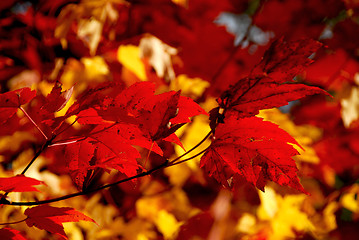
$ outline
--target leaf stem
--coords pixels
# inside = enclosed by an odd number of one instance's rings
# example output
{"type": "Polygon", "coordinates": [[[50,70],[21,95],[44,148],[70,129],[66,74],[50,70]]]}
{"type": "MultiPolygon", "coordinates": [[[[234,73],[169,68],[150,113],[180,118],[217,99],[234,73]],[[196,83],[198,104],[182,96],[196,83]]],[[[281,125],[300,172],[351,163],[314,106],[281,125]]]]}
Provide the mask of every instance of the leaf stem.
{"type": "Polygon", "coordinates": [[[178,160],[187,155],[198,147],[205,142],[205,141],[212,133],[212,131],[210,131],[202,140],[189,150],[180,156],[174,159],[169,162],[171,165],[175,165],[178,160]]]}
{"type": "Polygon", "coordinates": [[[27,216],[26,218],[18,221],[5,223],[0,223],[0,225],[7,225],[20,223],[25,221],[29,218],[27,216]]]}
{"type": "Polygon", "coordinates": [[[207,151],[210,147],[209,145],[208,147],[196,154],[192,156],[185,159],[179,160],[181,161],[171,162],[170,161],[169,166],[172,166],[177,165],[192,159],[202,154],[207,151]]]}
{"type": "Polygon", "coordinates": [[[49,139],[46,135],[41,129],[29,115],[25,110],[25,109],[20,106],[19,108],[32,123],[38,130],[43,136],[47,141],[49,139]]]}
{"type": "Polygon", "coordinates": [[[71,143],[76,143],[84,140],[88,138],[86,137],[82,137],[77,139],[72,140],[68,140],[55,142],[47,146],[50,147],[59,146],[73,144],[71,143]]]}
{"type": "MultiPolygon", "coordinates": [[[[76,118],[71,124],[67,126],[62,130],[58,133],[56,134],[57,136],[61,134],[67,130],[77,122],[78,118],[76,118]]],[[[59,126],[55,128],[52,132],[54,134],[55,131],[60,128],[65,121],[67,119],[63,120],[61,124],[59,124],[59,126]]]]}

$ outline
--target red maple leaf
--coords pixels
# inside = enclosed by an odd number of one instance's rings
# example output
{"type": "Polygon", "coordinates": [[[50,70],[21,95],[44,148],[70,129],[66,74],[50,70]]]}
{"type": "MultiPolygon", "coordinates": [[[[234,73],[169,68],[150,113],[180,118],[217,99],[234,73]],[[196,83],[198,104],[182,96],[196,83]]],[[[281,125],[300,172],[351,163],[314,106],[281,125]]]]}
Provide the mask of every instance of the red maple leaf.
{"type": "Polygon", "coordinates": [[[319,88],[293,82],[293,78],[313,61],[307,58],[322,45],[314,40],[301,40],[285,43],[282,39],[274,42],[265,54],[261,62],[256,66],[248,77],[240,80],[232,87],[221,95],[218,101],[219,107],[212,109],[210,113],[211,127],[215,134],[212,145],[202,158],[201,165],[212,176],[225,186],[229,187],[229,181],[238,176],[242,177],[263,191],[267,179],[283,185],[287,185],[300,191],[305,192],[296,175],[297,167],[291,157],[298,154],[294,147],[287,143],[298,144],[292,137],[272,123],[264,122],[258,118],[254,117],[260,110],[283,106],[289,102],[307,96],[326,92],[319,88]]]}
{"type": "Polygon", "coordinates": [[[162,94],[149,96],[142,101],[142,104],[137,105],[138,110],[137,119],[140,122],[142,131],[148,133],[153,141],[161,140],[168,137],[185,124],[189,122],[189,118],[201,114],[207,114],[200,106],[191,99],[180,95],[180,92],[170,91],[162,94]]]}
{"type": "Polygon", "coordinates": [[[64,232],[64,228],[62,223],[67,222],[77,222],[81,220],[95,222],[94,220],[80,212],[79,212],[72,208],[66,207],[59,208],[46,205],[41,205],[43,206],[38,206],[26,209],[24,213],[27,215],[26,224],[30,227],[34,226],[40,229],[43,229],[50,232],[58,235],[66,239],[67,239],[66,233],[64,232]]]}
{"type": "Polygon", "coordinates": [[[228,97],[219,100],[220,107],[227,110],[228,115],[233,114],[241,118],[257,115],[261,109],[269,109],[274,107],[278,107],[286,105],[291,101],[297,100],[309,95],[322,94],[326,92],[319,88],[302,84],[286,83],[288,84],[269,83],[262,79],[251,79],[247,78],[241,80],[231,89],[231,93],[229,93],[228,97]]]}
{"type": "Polygon", "coordinates": [[[334,52],[329,52],[331,53],[324,52],[320,55],[318,60],[313,64],[306,69],[305,73],[305,77],[306,81],[314,85],[321,86],[325,89],[333,91],[343,91],[348,84],[354,84],[355,75],[359,70],[359,63],[353,58],[347,52],[342,49],[338,49],[334,52]]]}
{"type": "Polygon", "coordinates": [[[281,39],[274,42],[265,54],[261,62],[256,66],[248,77],[241,79],[233,86],[226,91],[217,100],[220,106],[210,111],[211,125],[214,129],[216,120],[221,123],[226,115],[235,115],[239,118],[249,117],[258,114],[260,109],[267,109],[275,107],[279,107],[287,104],[291,101],[297,100],[309,95],[320,94],[326,94],[326,92],[319,88],[293,82],[293,78],[303,70],[305,66],[309,65],[313,61],[307,58],[322,45],[314,40],[301,40],[290,42],[285,42],[281,39]]]}
{"type": "Polygon", "coordinates": [[[46,102],[41,108],[42,110],[46,110],[47,112],[51,113],[59,111],[64,107],[71,97],[73,91],[73,87],[66,91],[62,91],[62,88],[60,84],[56,84],[53,88],[50,94],[48,94],[46,98],[46,102]]]}
{"type": "Polygon", "coordinates": [[[17,111],[17,109],[15,108],[0,108],[0,124],[3,124],[4,123],[13,116],[14,116],[14,115],[17,111]]]}
{"type": "Polygon", "coordinates": [[[5,178],[0,178],[0,190],[6,192],[22,192],[35,191],[39,191],[39,190],[32,186],[43,184],[43,182],[32,178],[21,175],[17,175],[17,176],[5,178]]]}
{"type": "Polygon", "coordinates": [[[29,101],[35,97],[36,93],[36,91],[29,88],[23,88],[1,94],[0,95],[0,124],[4,122],[8,119],[12,117],[17,111],[17,107],[18,108],[22,105],[29,102],[29,101]]]}
{"type": "Polygon", "coordinates": [[[85,177],[87,176],[88,172],[91,168],[91,160],[93,156],[95,149],[92,144],[87,141],[81,141],[81,142],[73,144],[68,145],[65,150],[65,155],[64,157],[66,161],[66,166],[73,181],[76,186],[80,189],[82,189],[85,181],[85,177]]]}
{"type": "MultiPolygon", "coordinates": [[[[85,125],[88,125],[89,129],[83,138],[79,137],[80,142],[66,146],[66,156],[65,156],[67,168],[76,186],[82,190],[86,185],[86,180],[92,174],[94,169],[101,168],[106,170],[115,169],[128,176],[134,176],[141,166],[136,162],[141,156],[138,151],[134,146],[138,146],[162,156],[163,152],[159,146],[158,142],[163,141],[172,142],[183,147],[175,132],[179,128],[189,121],[190,117],[200,114],[207,114],[200,106],[191,99],[181,96],[179,92],[172,91],[155,95],[155,84],[148,82],[135,83],[127,89],[121,89],[118,91],[101,98],[103,91],[99,88],[89,91],[89,96],[82,102],[75,103],[68,112],[69,116],[75,114],[78,116],[78,122],[85,125]]],[[[108,91],[107,86],[103,90],[108,91]]]]}
{"type": "Polygon", "coordinates": [[[104,98],[97,108],[85,109],[78,113],[80,123],[87,124],[100,124],[103,118],[102,127],[95,128],[94,131],[100,132],[104,129],[103,133],[95,134],[102,139],[111,135],[117,139],[122,138],[121,141],[140,146],[151,150],[162,155],[162,151],[155,142],[164,139],[178,143],[177,139],[173,137],[167,138],[186,123],[190,121],[189,118],[200,114],[207,114],[200,106],[191,99],[180,95],[180,92],[171,91],[166,93],[155,95],[155,84],[148,82],[143,82],[134,84],[125,90],[119,92],[117,96],[104,98]],[[113,127],[106,129],[109,121],[117,124],[113,127]]]}
{"type": "Polygon", "coordinates": [[[118,148],[118,144],[135,145],[145,148],[154,152],[162,156],[163,152],[156,142],[152,140],[150,135],[144,131],[141,130],[139,126],[133,124],[117,123],[119,124],[112,125],[108,124],[104,124],[95,128],[89,135],[94,139],[98,140],[100,142],[107,144],[108,147],[113,146],[115,149],[118,148]]]}
{"type": "Polygon", "coordinates": [[[117,138],[106,132],[102,132],[101,135],[94,135],[91,140],[84,140],[77,143],[66,146],[65,155],[66,166],[73,181],[79,189],[85,189],[87,184],[85,180],[91,177],[92,171],[97,168],[101,168],[106,170],[111,169],[115,169],[129,176],[135,175],[137,170],[139,167],[136,160],[140,155],[136,149],[129,144],[123,142],[121,137],[117,138]]]}
{"type": "Polygon", "coordinates": [[[300,191],[305,192],[296,174],[298,170],[294,161],[291,157],[298,154],[297,150],[290,144],[298,144],[290,135],[273,123],[265,121],[257,117],[238,119],[233,116],[227,119],[225,124],[221,124],[217,127],[214,139],[209,150],[205,153],[201,159],[201,167],[223,185],[230,188],[233,177],[242,177],[263,191],[267,180],[275,182],[281,185],[287,185],[300,191]]]}
{"type": "Polygon", "coordinates": [[[71,97],[73,91],[73,87],[65,91],[62,91],[62,86],[60,83],[56,83],[49,94],[45,97],[40,94],[36,96],[31,107],[27,109],[28,112],[36,123],[40,126],[41,129],[50,136],[57,133],[57,128],[61,126],[66,118],[61,116],[62,117],[55,117],[54,113],[59,111],[64,108],[71,97]]]}
{"type": "Polygon", "coordinates": [[[35,97],[36,93],[36,91],[26,87],[27,88],[23,88],[16,90],[0,94],[0,107],[3,108],[17,108],[24,104],[28,102],[33,98],[35,97]]]}
{"type": "Polygon", "coordinates": [[[180,92],[174,92],[169,92],[154,96],[148,99],[144,104],[143,108],[139,112],[140,116],[139,120],[143,123],[144,127],[148,132],[151,137],[154,141],[168,136],[178,129],[178,127],[182,126],[183,124],[176,127],[174,126],[169,126],[170,119],[176,117],[178,109],[178,104],[180,96],[180,92]]]}
{"type": "Polygon", "coordinates": [[[180,96],[178,103],[178,111],[175,117],[171,119],[170,120],[171,124],[185,123],[190,122],[190,117],[202,114],[208,115],[206,111],[203,109],[196,103],[190,98],[182,96],[180,96]]]}
{"type": "Polygon", "coordinates": [[[97,106],[102,102],[105,97],[109,95],[109,92],[116,92],[118,93],[122,91],[122,90],[121,86],[120,89],[117,83],[112,82],[104,82],[96,87],[88,89],[82,93],[78,96],[77,95],[77,100],[67,111],[64,117],[65,118],[67,118],[71,116],[79,114],[80,112],[90,108],[93,108],[97,106]]]}
{"type": "Polygon", "coordinates": [[[268,78],[275,82],[280,83],[288,81],[293,81],[293,78],[300,73],[309,65],[314,61],[308,58],[322,46],[320,42],[310,39],[304,39],[293,41],[285,42],[282,37],[271,44],[269,48],[265,53],[261,62],[252,70],[251,76],[258,76],[264,75],[268,78]]]}
{"type": "Polygon", "coordinates": [[[0,230],[0,235],[2,240],[26,240],[26,238],[25,238],[21,235],[20,231],[14,229],[8,228],[3,228],[1,229],[0,230]]]}
{"type": "Polygon", "coordinates": [[[115,169],[128,176],[134,176],[140,166],[137,161],[141,156],[138,151],[134,146],[139,146],[162,156],[163,152],[157,142],[162,140],[175,143],[182,146],[181,142],[175,134],[175,131],[189,121],[189,117],[201,114],[207,114],[200,106],[191,99],[186,97],[180,96],[180,92],[173,91],[155,95],[155,88],[154,84],[147,82],[141,82],[133,85],[126,89],[118,89],[118,91],[107,95],[103,91],[109,91],[107,86],[88,91],[89,93],[86,99],[82,102],[79,101],[71,107],[66,117],[75,114],[78,116],[78,122],[82,124],[87,125],[88,129],[84,137],[79,137],[76,143],[71,143],[65,147],[65,159],[68,170],[76,186],[82,190],[86,185],[86,180],[92,174],[94,169],[101,168],[106,170],[115,169]]]}

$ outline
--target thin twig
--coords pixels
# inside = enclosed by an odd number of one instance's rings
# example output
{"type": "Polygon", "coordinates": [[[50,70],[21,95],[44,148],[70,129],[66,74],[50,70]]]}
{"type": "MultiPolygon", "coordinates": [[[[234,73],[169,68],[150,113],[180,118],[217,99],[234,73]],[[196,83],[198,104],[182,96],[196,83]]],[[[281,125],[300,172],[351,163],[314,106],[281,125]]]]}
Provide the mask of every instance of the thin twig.
{"type": "MultiPolygon", "coordinates": [[[[62,130],[58,133],[56,134],[57,136],[61,134],[66,131],[66,130],[72,126],[78,121],[78,116],[71,124],[67,126],[62,130]]],[[[61,124],[53,130],[53,134],[58,128],[60,128],[65,121],[67,119],[63,120],[61,124]]]]}
{"type": "Polygon", "coordinates": [[[13,222],[1,223],[0,224],[1,225],[7,225],[20,223],[25,221],[29,218],[27,216],[26,218],[18,221],[13,222]]]}
{"type": "Polygon", "coordinates": [[[187,155],[198,147],[202,144],[203,144],[206,139],[212,134],[212,131],[210,131],[203,139],[188,151],[180,156],[170,161],[170,164],[173,165],[180,159],[183,157],[187,155]]]}
{"type": "Polygon", "coordinates": [[[172,166],[174,166],[190,160],[202,154],[207,151],[210,147],[209,145],[208,147],[196,154],[192,156],[185,159],[183,159],[179,161],[173,163],[171,162],[169,163],[169,167],[172,166]]]}
{"type": "Polygon", "coordinates": [[[32,123],[38,130],[43,136],[47,141],[49,139],[46,135],[35,122],[29,115],[25,110],[25,109],[20,106],[19,108],[32,123]]]}
{"type": "Polygon", "coordinates": [[[26,172],[30,167],[33,163],[41,154],[51,143],[51,140],[53,139],[48,140],[38,151],[37,151],[32,159],[21,173],[21,175],[25,174],[26,172]]]}
{"type": "MultiPolygon", "coordinates": [[[[43,146],[37,151],[32,159],[27,165],[23,171],[22,170],[21,175],[24,175],[26,172],[35,161],[41,154],[51,143],[51,142],[55,137],[54,135],[52,138],[47,140],[43,146]]],[[[0,200],[1,201],[7,201],[6,198],[10,192],[6,192],[2,197],[0,200]]]]}
{"type": "Polygon", "coordinates": [[[7,205],[26,206],[30,206],[46,204],[56,202],[75,197],[83,195],[86,195],[90,193],[99,191],[116,185],[122,183],[135,179],[143,177],[151,174],[156,171],[165,167],[168,165],[168,161],[167,161],[162,164],[145,172],[143,172],[139,174],[114,182],[115,183],[106,184],[97,188],[87,190],[71,194],[56,198],[46,200],[30,202],[10,202],[6,200],[4,200],[8,202],[4,202],[3,198],[1,204],[7,205]]]}
{"type": "Polygon", "coordinates": [[[84,140],[88,138],[86,137],[82,137],[74,140],[64,140],[56,142],[53,143],[48,146],[49,147],[59,146],[73,144],[71,143],[76,143],[84,140]]]}
{"type": "Polygon", "coordinates": [[[151,145],[151,146],[147,155],[146,159],[145,160],[144,167],[145,169],[149,158],[152,151],[152,150],[154,143],[153,141],[151,145]]]}
{"type": "MultiPolygon", "coordinates": [[[[48,140],[35,154],[31,161],[29,162],[25,168],[21,173],[21,175],[24,175],[26,172],[34,162],[41,154],[44,150],[51,142],[51,140],[48,140]]],[[[5,198],[9,195],[8,194],[11,192],[6,192],[2,197],[0,200],[1,201],[5,201],[3,200],[7,201],[6,200],[5,198]]]]}

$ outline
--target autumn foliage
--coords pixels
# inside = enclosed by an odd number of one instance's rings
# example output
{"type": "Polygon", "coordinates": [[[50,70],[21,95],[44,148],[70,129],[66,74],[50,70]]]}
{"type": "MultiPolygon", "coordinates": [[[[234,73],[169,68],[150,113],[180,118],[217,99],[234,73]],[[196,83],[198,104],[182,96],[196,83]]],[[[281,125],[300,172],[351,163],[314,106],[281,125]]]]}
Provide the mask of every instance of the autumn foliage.
{"type": "Polygon", "coordinates": [[[0,239],[136,239],[140,240],[161,239],[355,239],[359,217],[358,187],[359,171],[359,106],[358,17],[359,3],[346,0],[283,1],[275,0],[211,1],[191,0],[153,0],[149,1],[101,0],[10,1],[0,3],[0,208],[0,239]]]}

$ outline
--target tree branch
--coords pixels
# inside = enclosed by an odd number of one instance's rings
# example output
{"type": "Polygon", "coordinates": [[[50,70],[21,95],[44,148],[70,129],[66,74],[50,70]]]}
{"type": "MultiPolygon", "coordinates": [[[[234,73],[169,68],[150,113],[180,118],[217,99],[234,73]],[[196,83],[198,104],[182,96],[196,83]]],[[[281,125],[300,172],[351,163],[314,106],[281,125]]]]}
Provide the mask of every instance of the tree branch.
{"type": "Polygon", "coordinates": [[[27,216],[26,218],[18,221],[13,222],[1,223],[0,224],[1,225],[7,225],[20,223],[25,221],[29,218],[27,216]]]}
{"type": "Polygon", "coordinates": [[[32,159],[21,173],[21,175],[25,174],[26,172],[30,167],[33,163],[41,154],[51,143],[51,141],[52,141],[54,137],[52,137],[52,138],[45,142],[41,148],[37,151],[32,159]]]}
{"type": "MultiPolygon", "coordinates": [[[[204,150],[197,154],[181,161],[177,161],[196,149],[198,147],[211,135],[212,131],[210,131],[203,139],[188,151],[180,156],[171,161],[166,160],[165,162],[149,170],[127,178],[117,181],[113,183],[106,184],[97,188],[87,190],[63,196],[56,198],[46,200],[29,202],[11,202],[4,198],[0,199],[0,204],[7,205],[26,206],[30,206],[46,204],[56,202],[75,197],[83,195],[86,195],[90,193],[95,192],[126,182],[149,175],[161,169],[172,166],[176,165],[194,158],[198,156],[204,152],[208,149],[208,147],[204,150]]],[[[23,172],[25,172],[28,168],[35,160],[41,153],[44,148],[43,146],[42,150],[38,151],[28,166],[23,172]]],[[[49,140],[47,145],[51,143],[49,140]]]]}
{"type": "Polygon", "coordinates": [[[67,199],[83,195],[87,195],[87,194],[105,189],[116,185],[122,183],[135,179],[143,177],[152,174],[152,173],[168,166],[168,160],[160,165],[151,169],[148,171],[140,173],[131,177],[126,178],[115,182],[114,183],[106,184],[97,188],[87,190],[71,194],[56,198],[46,200],[30,202],[9,202],[9,201],[5,199],[1,199],[0,204],[8,205],[25,206],[30,206],[46,204],[56,202],[67,199]]]}

